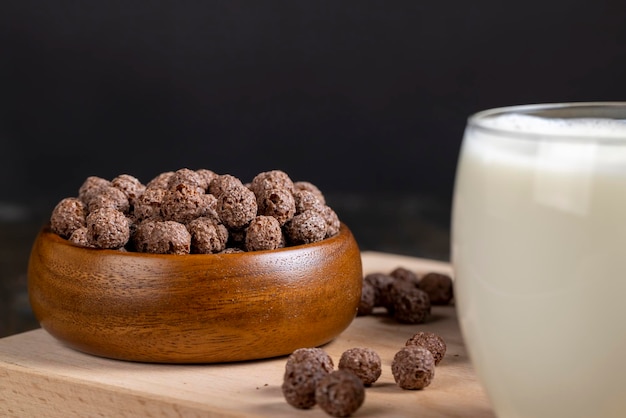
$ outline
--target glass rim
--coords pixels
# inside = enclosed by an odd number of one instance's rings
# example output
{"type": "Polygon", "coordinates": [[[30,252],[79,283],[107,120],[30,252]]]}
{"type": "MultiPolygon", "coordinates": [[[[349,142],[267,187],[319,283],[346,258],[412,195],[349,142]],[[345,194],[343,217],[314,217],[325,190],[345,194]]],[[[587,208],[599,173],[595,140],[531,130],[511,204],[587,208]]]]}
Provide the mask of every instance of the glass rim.
{"type": "Polygon", "coordinates": [[[492,117],[510,114],[527,115],[543,117],[549,119],[558,119],[585,118],[614,120],[621,119],[626,121],[626,101],[582,101],[580,102],[554,102],[514,105],[495,107],[475,112],[467,118],[467,127],[478,129],[487,133],[505,135],[509,137],[535,139],[539,137],[566,140],[591,138],[595,140],[622,141],[626,140],[626,129],[624,134],[608,134],[599,132],[592,135],[588,133],[576,135],[571,133],[524,131],[499,127],[495,127],[484,121],[492,117]]]}

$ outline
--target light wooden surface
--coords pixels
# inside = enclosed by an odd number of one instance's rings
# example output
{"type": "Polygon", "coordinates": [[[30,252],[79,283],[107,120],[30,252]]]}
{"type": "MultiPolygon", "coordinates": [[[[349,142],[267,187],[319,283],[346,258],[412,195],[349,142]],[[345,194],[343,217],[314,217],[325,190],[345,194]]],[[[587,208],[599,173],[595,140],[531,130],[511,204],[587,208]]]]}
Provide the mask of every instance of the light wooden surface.
{"type": "MultiPolygon", "coordinates": [[[[44,331],[40,329],[0,339],[0,416],[17,417],[233,417],[328,417],[318,406],[308,410],[297,410],[285,402],[280,389],[286,357],[265,360],[225,364],[193,365],[144,364],[105,359],[77,352],[62,345],[44,331]]],[[[460,334],[454,306],[434,307],[431,320],[424,325],[400,325],[380,312],[371,316],[359,317],[336,339],[323,347],[337,364],[341,353],[350,347],[363,346],[375,349],[382,358],[383,371],[379,380],[366,390],[365,402],[353,417],[494,417],[493,412],[469,362],[460,334]],[[394,382],[390,367],[393,356],[409,337],[419,330],[428,330],[439,333],[446,341],[448,348],[446,355],[437,368],[433,384],[421,391],[402,390],[394,382]]],[[[400,265],[420,272],[435,271],[451,272],[449,265],[440,262],[366,251],[362,254],[364,272],[389,271],[400,265]]]]}

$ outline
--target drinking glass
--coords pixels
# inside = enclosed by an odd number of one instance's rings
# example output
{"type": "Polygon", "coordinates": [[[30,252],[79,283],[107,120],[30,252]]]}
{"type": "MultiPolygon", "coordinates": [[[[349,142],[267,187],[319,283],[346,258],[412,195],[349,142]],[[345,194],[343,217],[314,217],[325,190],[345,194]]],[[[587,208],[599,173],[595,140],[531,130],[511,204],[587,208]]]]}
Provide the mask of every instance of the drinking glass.
{"type": "Polygon", "coordinates": [[[498,417],[566,418],[583,417],[626,417],[626,102],[579,102],[511,106],[481,111],[468,117],[456,173],[452,221],[452,261],[455,272],[455,297],[462,334],[471,360],[498,417]]]}

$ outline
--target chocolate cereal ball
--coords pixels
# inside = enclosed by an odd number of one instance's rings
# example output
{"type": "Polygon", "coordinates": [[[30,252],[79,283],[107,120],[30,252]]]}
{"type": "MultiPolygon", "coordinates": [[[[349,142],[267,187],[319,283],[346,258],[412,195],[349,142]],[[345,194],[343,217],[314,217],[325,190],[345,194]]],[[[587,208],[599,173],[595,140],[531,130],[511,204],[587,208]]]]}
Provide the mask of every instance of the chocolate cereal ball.
{"type": "Polygon", "coordinates": [[[445,274],[432,272],[423,276],[418,283],[418,287],[424,291],[429,295],[431,303],[434,305],[445,305],[449,304],[453,297],[453,283],[451,277],[445,274]]]}
{"type": "Polygon", "coordinates": [[[92,247],[87,236],[87,227],[80,227],[75,230],[68,239],[71,242],[79,246],[86,247],[92,247]]]}
{"type": "Polygon", "coordinates": [[[254,193],[242,185],[233,187],[222,193],[218,198],[216,210],[220,220],[227,228],[236,230],[243,229],[257,216],[257,202],[254,193]]]}
{"type": "Polygon", "coordinates": [[[106,187],[111,186],[111,182],[103,178],[96,176],[88,176],[84,181],[79,188],[78,194],[78,198],[82,200],[88,206],[91,198],[99,193],[100,189],[106,187]]]}
{"type": "Polygon", "coordinates": [[[258,192],[256,196],[258,207],[258,213],[261,215],[271,216],[277,219],[281,227],[287,222],[292,219],[296,212],[295,200],[292,193],[286,189],[267,189],[258,192]]]}
{"type": "Polygon", "coordinates": [[[393,305],[389,296],[390,291],[389,290],[391,285],[395,280],[395,278],[385,273],[379,272],[368,273],[364,278],[364,281],[370,283],[375,291],[375,298],[374,307],[384,307],[389,309],[393,305]]]}
{"type": "Polygon", "coordinates": [[[425,331],[420,331],[415,334],[406,341],[406,346],[413,345],[419,345],[429,350],[433,356],[436,365],[439,364],[445,355],[446,351],[446,344],[442,337],[434,333],[425,331]]]}
{"type": "Polygon", "coordinates": [[[80,199],[73,197],[69,197],[63,199],[57,203],[52,212],[50,219],[50,224],[51,230],[62,237],[67,238],[77,229],[86,226],[86,221],[87,209],[85,204],[80,199]]]}
{"type": "Polygon", "coordinates": [[[370,386],[378,380],[382,372],[381,360],[377,352],[370,348],[355,347],[349,349],[342,353],[338,365],[338,369],[351,371],[360,378],[365,386],[370,386]]]}
{"type": "MultiPolygon", "coordinates": [[[[207,194],[200,188],[196,186],[183,183],[176,183],[176,187],[168,189],[165,193],[161,205],[161,214],[164,220],[175,221],[181,223],[186,223],[196,218],[208,215],[215,211],[217,200],[213,195],[207,194]]],[[[175,180],[176,174],[173,178],[175,180]]]]}
{"type": "Polygon", "coordinates": [[[325,238],[331,237],[338,234],[340,229],[340,220],[336,212],[332,208],[328,206],[324,206],[324,207],[321,213],[326,222],[327,226],[325,238]]]}
{"type": "Polygon", "coordinates": [[[361,407],[364,402],[365,396],[365,390],[363,382],[353,372],[346,370],[335,370],[322,378],[319,382],[315,391],[315,399],[317,404],[328,414],[335,417],[349,417],[361,407]]]}
{"type": "Polygon", "coordinates": [[[133,236],[133,243],[137,251],[142,252],[162,254],[189,254],[191,246],[191,235],[183,224],[173,221],[144,221],[137,225],[136,230],[133,236]]]}
{"type": "Polygon", "coordinates": [[[296,189],[293,193],[294,202],[295,202],[296,213],[301,213],[307,210],[313,210],[321,213],[324,209],[325,205],[320,199],[318,195],[314,192],[310,190],[300,190],[296,189]]]}
{"type": "Polygon", "coordinates": [[[140,221],[148,219],[151,220],[163,220],[161,213],[161,208],[164,197],[167,191],[165,188],[151,187],[147,187],[143,193],[136,199],[133,211],[133,215],[136,221],[140,221]]]}
{"type": "Polygon", "coordinates": [[[133,206],[137,200],[143,193],[146,187],[135,177],[131,175],[127,174],[121,174],[111,180],[111,185],[116,188],[122,191],[126,196],[131,206],[133,206]]]}
{"type": "Polygon", "coordinates": [[[250,184],[250,188],[259,198],[263,193],[265,191],[275,189],[285,189],[291,193],[294,191],[294,184],[290,177],[283,170],[272,170],[259,173],[253,178],[250,184]]]}
{"type": "Polygon", "coordinates": [[[200,186],[203,190],[208,191],[209,187],[209,186],[214,179],[218,177],[218,174],[211,170],[205,169],[199,169],[195,171],[199,176],[201,181],[200,186]]]}
{"type": "Polygon", "coordinates": [[[281,388],[286,401],[291,405],[300,409],[307,409],[312,407],[316,404],[315,395],[315,391],[318,383],[324,376],[333,371],[334,365],[330,356],[323,350],[319,348],[300,348],[290,354],[286,362],[283,382],[281,388]]]}
{"type": "Polygon", "coordinates": [[[357,310],[357,316],[363,316],[368,315],[372,313],[374,309],[376,300],[376,290],[370,282],[363,280],[362,285],[361,295],[359,303],[357,310]]]}
{"type": "Polygon", "coordinates": [[[193,188],[199,191],[205,192],[206,188],[203,186],[206,184],[206,180],[197,172],[193,170],[186,168],[182,168],[175,171],[169,178],[168,184],[167,188],[173,190],[177,189],[182,186],[185,186],[189,188],[193,188]]]}
{"type": "Polygon", "coordinates": [[[433,380],[435,373],[435,362],[434,358],[429,350],[419,345],[410,345],[404,347],[394,355],[391,367],[393,376],[395,381],[400,388],[410,390],[418,390],[427,387],[433,380]]]}
{"type": "Polygon", "coordinates": [[[125,215],[118,210],[108,207],[104,207],[89,213],[86,218],[87,238],[90,244],[97,248],[106,249],[117,249],[123,247],[128,242],[130,235],[130,227],[129,222],[125,215]]]}
{"type": "Polygon", "coordinates": [[[324,196],[320,189],[314,184],[310,182],[306,181],[297,181],[293,183],[294,185],[294,192],[300,190],[306,190],[314,193],[322,204],[327,204],[324,196]]]}
{"type": "Polygon", "coordinates": [[[240,179],[232,175],[229,174],[217,175],[209,184],[208,192],[212,194],[218,198],[225,192],[233,188],[244,187],[240,179]]]}
{"type": "Polygon", "coordinates": [[[124,191],[112,186],[106,186],[99,189],[98,193],[91,196],[88,203],[89,213],[101,208],[110,208],[115,209],[125,214],[129,212],[130,207],[130,203],[128,198],[124,191]]]}
{"type": "Polygon", "coordinates": [[[285,226],[285,231],[287,238],[292,245],[306,244],[323,240],[326,234],[327,225],[325,219],[317,212],[310,210],[309,210],[294,216],[285,226]]]}
{"type": "Polygon", "coordinates": [[[281,227],[278,220],[271,216],[259,215],[252,220],[246,229],[245,242],[245,247],[246,251],[266,250],[272,250],[286,246],[283,236],[281,227]]]}
{"type": "Polygon", "coordinates": [[[152,179],[146,184],[146,188],[161,189],[167,189],[169,185],[171,177],[174,175],[174,171],[167,171],[159,174],[152,179]]]}
{"type": "Polygon", "coordinates": [[[402,323],[417,324],[425,322],[430,315],[431,309],[430,301],[427,293],[419,289],[409,282],[401,280],[395,280],[389,288],[389,296],[392,303],[393,318],[402,323]]]}
{"type": "Polygon", "coordinates": [[[309,210],[320,213],[325,220],[327,225],[325,238],[331,237],[337,234],[340,228],[340,221],[338,216],[335,211],[324,203],[323,196],[318,195],[316,192],[306,189],[296,189],[293,194],[296,209],[295,213],[299,214],[309,210]]]}
{"type": "Polygon", "coordinates": [[[409,282],[416,286],[418,285],[419,279],[418,275],[413,271],[404,267],[400,266],[391,271],[389,275],[395,278],[400,280],[404,280],[409,282]]]}
{"type": "Polygon", "coordinates": [[[293,351],[288,357],[285,366],[286,370],[297,363],[312,361],[320,367],[328,372],[332,371],[334,367],[334,363],[331,357],[322,349],[318,347],[311,348],[300,348],[293,351]]]}
{"type": "Polygon", "coordinates": [[[228,231],[226,227],[218,222],[215,218],[209,217],[200,217],[193,220],[187,224],[187,228],[191,236],[191,253],[208,254],[221,252],[226,248],[226,244],[228,240],[228,231]]]}

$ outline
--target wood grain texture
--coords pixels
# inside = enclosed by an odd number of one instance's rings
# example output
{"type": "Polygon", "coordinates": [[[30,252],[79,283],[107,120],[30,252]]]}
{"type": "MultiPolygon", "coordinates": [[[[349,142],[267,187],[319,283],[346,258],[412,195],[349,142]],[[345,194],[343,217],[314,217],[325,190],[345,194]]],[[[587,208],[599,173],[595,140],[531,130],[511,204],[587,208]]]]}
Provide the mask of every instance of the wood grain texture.
{"type": "Polygon", "coordinates": [[[83,248],[71,244],[45,228],[34,241],[28,268],[29,297],[34,314],[44,329],[73,348],[92,354],[111,358],[137,361],[189,363],[236,361],[263,358],[286,354],[301,346],[315,346],[328,342],[346,328],[355,316],[360,297],[362,273],[359,249],[350,230],[343,224],[338,235],[316,243],[270,251],[260,251],[236,254],[186,255],[158,255],[83,248]]]}
{"type": "MultiPolygon", "coordinates": [[[[68,348],[42,329],[0,339],[0,416],[17,417],[31,416],[62,417],[144,417],[329,417],[318,407],[308,410],[297,410],[285,402],[280,389],[286,357],[222,364],[151,364],[121,361],[91,356],[68,348]]],[[[379,380],[366,390],[365,402],[353,417],[459,417],[494,418],[491,407],[468,359],[459,329],[454,306],[434,306],[430,321],[420,325],[398,324],[381,312],[365,317],[358,317],[337,338],[323,346],[337,364],[342,352],[352,347],[363,346],[375,349],[382,358],[383,371],[379,380]],[[403,391],[394,382],[390,367],[393,356],[411,335],[420,330],[434,331],[444,338],[448,348],[445,357],[437,367],[433,383],[422,391],[403,391]]],[[[447,264],[434,261],[377,253],[364,252],[362,256],[364,273],[376,271],[388,271],[400,265],[422,272],[433,271],[450,271],[447,264]]]]}

